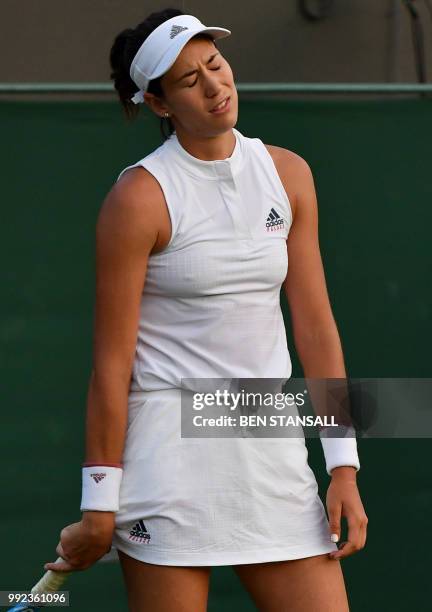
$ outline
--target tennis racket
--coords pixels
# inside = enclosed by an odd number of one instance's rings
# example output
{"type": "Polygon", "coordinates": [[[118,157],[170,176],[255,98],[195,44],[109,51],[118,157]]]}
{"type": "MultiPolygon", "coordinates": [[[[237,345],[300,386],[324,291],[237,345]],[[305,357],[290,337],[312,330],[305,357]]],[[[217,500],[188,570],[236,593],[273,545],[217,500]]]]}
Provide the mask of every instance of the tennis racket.
{"type": "MultiPolygon", "coordinates": [[[[48,593],[54,593],[59,590],[72,572],[56,572],[52,570],[48,570],[42,577],[33,587],[31,590],[31,594],[48,593]]],[[[8,612],[40,612],[42,609],[39,604],[20,603],[9,609],[8,612]]],[[[118,560],[118,556],[116,550],[113,548],[98,561],[101,562],[106,562],[118,560]]],[[[63,561],[62,557],[58,557],[56,563],[63,561]]]]}
{"type": "MultiPolygon", "coordinates": [[[[33,587],[30,592],[34,595],[40,593],[53,592],[58,591],[68,577],[73,572],[56,572],[52,570],[48,570],[42,577],[33,587]]],[[[9,609],[9,612],[37,612],[41,609],[38,604],[20,603],[9,609]]],[[[60,556],[55,563],[60,562],[63,560],[60,556]]]]}

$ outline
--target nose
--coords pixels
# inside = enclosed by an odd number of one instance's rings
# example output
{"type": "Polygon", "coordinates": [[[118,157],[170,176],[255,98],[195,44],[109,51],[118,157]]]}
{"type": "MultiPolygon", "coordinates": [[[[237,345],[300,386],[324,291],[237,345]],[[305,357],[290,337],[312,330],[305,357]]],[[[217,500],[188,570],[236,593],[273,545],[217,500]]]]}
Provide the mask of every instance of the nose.
{"type": "Polygon", "coordinates": [[[210,98],[214,97],[218,95],[221,89],[221,84],[220,86],[219,80],[215,73],[211,72],[212,71],[207,71],[205,77],[205,85],[204,87],[205,95],[210,98]]]}

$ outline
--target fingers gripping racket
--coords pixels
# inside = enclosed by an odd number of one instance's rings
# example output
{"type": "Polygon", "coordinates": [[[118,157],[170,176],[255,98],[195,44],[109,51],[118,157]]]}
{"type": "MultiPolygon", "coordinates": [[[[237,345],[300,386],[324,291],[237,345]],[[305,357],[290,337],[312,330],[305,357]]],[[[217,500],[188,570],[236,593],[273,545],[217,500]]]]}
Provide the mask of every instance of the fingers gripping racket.
{"type": "MultiPolygon", "coordinates": [[[[46,593],[50,592],[54,593],[60,589],[72,572],[56,572],[52,570],[48,570],[42,577],[33,587],[31,590],[31,594],[46,593]]],[[[41,612],[42,608],[40,604],[20,603],[9,609],[8,612],[41,612]]],[[[117,552],[113,547],[112,550],[102,557],[99,561],[99,563],[103,563],[118,560],[117,552]]],[[[63,561],[62,557],[58,557],[55,563],[63,561]]]]}

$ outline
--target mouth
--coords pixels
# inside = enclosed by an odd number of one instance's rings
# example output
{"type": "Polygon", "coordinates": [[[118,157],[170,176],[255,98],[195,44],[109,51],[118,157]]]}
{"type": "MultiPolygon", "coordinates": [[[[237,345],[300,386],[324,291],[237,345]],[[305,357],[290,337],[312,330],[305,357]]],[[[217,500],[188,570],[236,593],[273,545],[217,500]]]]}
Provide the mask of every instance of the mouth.
{"type": "Polygon", "coordinates": [[[213,114],[220,114],[225,112],[229,109],[230,105],[230,96],[228,96],[225,98],[217,105],[211,110],[209,111],[213,114]]]}

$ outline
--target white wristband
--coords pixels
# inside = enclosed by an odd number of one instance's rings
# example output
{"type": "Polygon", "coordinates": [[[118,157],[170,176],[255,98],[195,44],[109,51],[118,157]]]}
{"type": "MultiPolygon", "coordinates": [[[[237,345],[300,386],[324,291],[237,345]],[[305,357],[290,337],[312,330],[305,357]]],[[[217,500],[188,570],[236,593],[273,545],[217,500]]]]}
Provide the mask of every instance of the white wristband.
{"type": "Polygon", "coordinates": [[[357,472],[360,468],[360,464],[357,449],[357,442],[355,437],[347,437],[343,438],[331,437],[326,437],[323,431],[320,437],[326,463],[326,469],[328,474],[331,475],[331,470],[340,466],[350,466],[356,468],[357,472]]]}
{"type": "Polygon", "coordinates": [[[117,512],[119,509],[119,496],[120,488],[123,472],[123,468],[101,465],[99,466],[83,467],[82,472],[82,499],[80,509],[82,511],[108,511],[117,512]]]}

